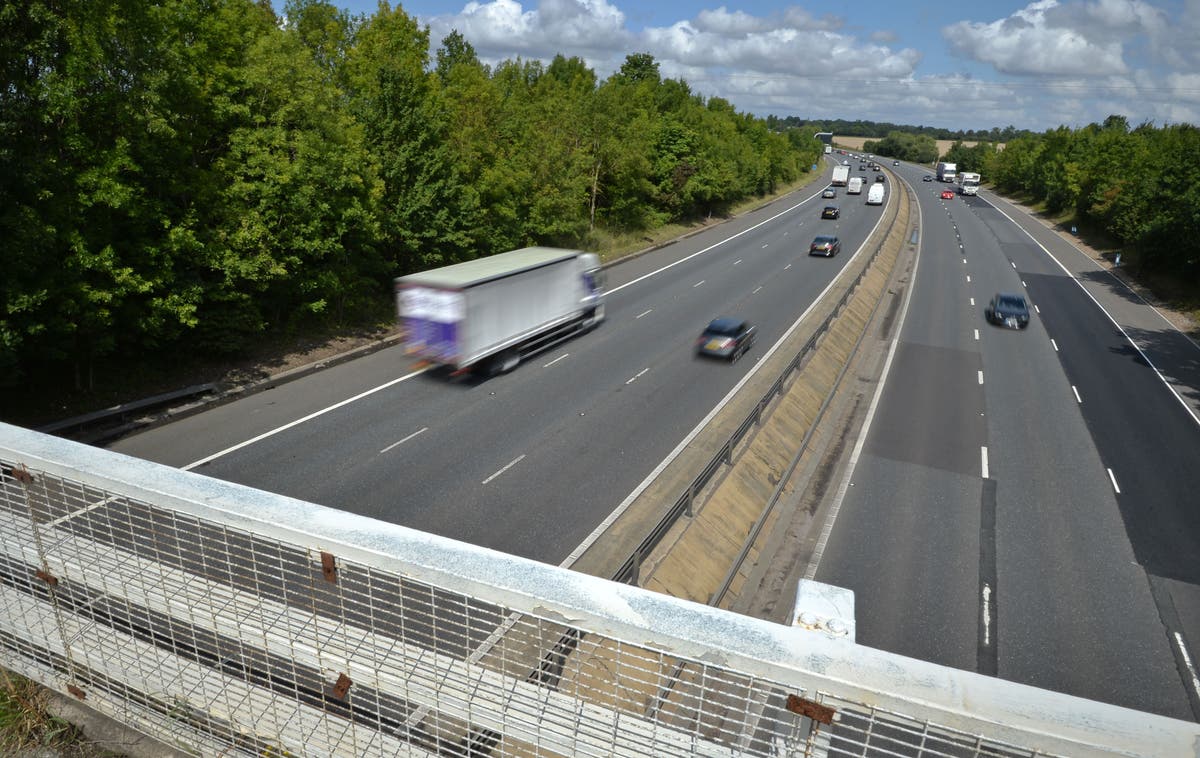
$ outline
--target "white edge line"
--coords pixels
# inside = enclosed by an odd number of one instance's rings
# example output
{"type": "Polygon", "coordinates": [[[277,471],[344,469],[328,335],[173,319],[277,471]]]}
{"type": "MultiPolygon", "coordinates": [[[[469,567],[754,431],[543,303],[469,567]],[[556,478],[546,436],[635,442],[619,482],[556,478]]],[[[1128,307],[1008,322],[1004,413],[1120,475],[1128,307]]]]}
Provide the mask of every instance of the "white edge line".
{"type": "Polygon", "coordinates": [[[1111,482],[1114,490],[1116,494],[1120,494],[1121,492],[1115,477],[1114,473],[1111,468],[1107,468],[1107,472],[1111,482]]]}
{"type": "Polygon", "coordinates": [[[756,224],[732,235],[694,253],[634,279],[626,283],[605,291],[607,296],[633,285],[710,251],[730,241],[748,233],[791,212],[819,196],[819,191],[776,214],[763,220],[756,224]]]}
{"type": "Polygon", "coordinates": [[[1184,643],[1181,633],[1177,631],[1173,631],[1173,635],[1190,676],[1194,692],[1200,695],[1200,678],[1184,643]]]}
{"type": "MultiPolygon", "coordinates": [[[[900,336],[910,303],[914,286],[908,286],[905,298],[880,377],[861,429],[847,465],[845,473],[832,502],[829,513],[816,544],[804,576],[808,580],[813,580],[819,568],[820,562],[846,495],[865,444],[887,380],[900,340],[900,336]]],[[[915,283],[920,259],[921,240],[923,236],[923,214],[919,201],[916,205],[918,212],[918,241],[916,246],[917,254],[909,279],[910,282],[915,283]]]]}
{"type": "Polygon", "coordinates": [[[205,464],[223,456],[306,422],[399,383],[424,373],[429,368],[422,368],[346,399],[254,437],[181,467],[181,470],[190,470],[205,464]]]}
{"type": "MultiPolygon", "coordinates": [[[[755,365],[727,394],[629,494],[558,566],[566,568],[572,566],[652,483],[686,448],[705,427],[730,401],[792,334],[809,314],[822,300],[838,280],[836,276],[821,292],[780,338],[758,361],[755,365]]],[[[845,264],[850,265],[866,248],[866,240],[845,264]]],[[[868,242],[882,221],[885,214],[881,214],[866,238],[868,242]]],[[[872,405],[871,415],[882,391],[878,389],[872,405]]],[[[911,294],[911,286],[906,294],[905,313],[911,294]]],[[[855,450],[854,461],[862,448],[861,440],[855,450]]],[[[795,208],[798,204],[766,221],[772,220],[795,208]]],[[[895,349],[895,340],[888,361],[889,366],[895,349]]],[[[917,268],[914,263],[913,277],[917,268]]],[[[889,203],[892,194],[888,193],[889,203]]],[[[904,323],[902,314],[900,323],[904,323]]],[[[837,507],[841,506],[838,498],[837,507]]],[[[818,196],[814,194],[809,200],[818,196]]]]}
{"type": "Polygon", "coordinates": [[[481,484],[486,484],[498,477],[525,458],[527,454],[522,454],[494,473],[482,481],[481,484]]]}
{"type": "Polygon", "coordinates": [[[990,475],[989,459],[987,446],[981,446],[981,475],[984,480],[988,479],[990,475]]]}
{"type": "Polygon", "coordinates": [[[543,364],[543,368],[547,368],[562,360],[566,359],[570,354],[565,352],[564,354],[545,364],[543,364]]]}
{"type": "Polygon", "coordinates": [[[385,453],[398,446],[412,439],[428,430],[428,426],[423,428],[386,447],[380,451],[380,454],[385,453]]]}
{"type": "MultiPolygon", "coordinates": [[[[1177,400],[1196,424],[1200,425],[1200,418],[1170,383],[1137,343],[1131,338],[1124,328],[1104,307],[1076,276],[1027,230],[997,206],[993,203],[993,207],[1028,236],[1055,264],[1059,266],[1070,279],[1076,283],[1079,287],[1107,317],[1152,369],[1170,392],[1175,396],[1177,400]]],[[[1174,331],[1180,331],[1172,325],[1174,331]]]]}

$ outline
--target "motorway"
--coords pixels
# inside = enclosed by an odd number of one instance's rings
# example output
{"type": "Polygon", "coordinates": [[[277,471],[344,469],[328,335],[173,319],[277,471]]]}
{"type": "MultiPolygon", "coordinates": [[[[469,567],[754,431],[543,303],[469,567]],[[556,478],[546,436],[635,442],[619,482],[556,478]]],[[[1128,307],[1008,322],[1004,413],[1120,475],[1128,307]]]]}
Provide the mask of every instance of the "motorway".
{"type": "Polygon", "coordinates": [[[113,450],[550,563],[561,563],[725,396],[822,292],[879,221],[883,208],[864,206],[865,196],[839,196],[840,220],[820,220],[822,184],[609,270],[608,320],[596,331],[564,343],[496,379],[451,382],[430,372],[417,372],[397,347],[116,442],[113,450]],[[693,343],[705,324],[718,314],[745,317],[759,326],[759,342],[741,361],[732,365],[696,358],[693,343]],[[809,242],[823,232],[842,237],[843,253],[832,259],[807,256],[809,242]]]}
{"type": "MultiPolygon", "coordinates": [[[[815,576],[856,592],[858,642],[898,653],[1164,715],[1195,720],[1200,707],[1188,667],[1200,645],[1200,512],[1190,507],[1200,489],[1200,425],[1099,307],[1016,221],[1033,226],[1009,207],[987,197],[941,200],[916,166],[895,169],[914,187],[921,212],[921,242],[915,280],[890,365],[815,576]],[[1028,330],[1018,332],[989,327],[981,313],[993,292],[1023,290],[1038,309],[1028,330]]],[[[858,197],[840,196],[841,220],[821,221],[820,183],[744,216],[609,269],[608,320],[597,331],[562,344],[496,379],[452,382],[415,368],[397,347],[121,440],[111,449],[550,563],[560,563],[734,387],[831,281],[881,216],[858,197]],[[692,344],[702,326],[715,315],[739,315],[759,324],[760,342],[733,366],[695,358],[692,344]],[[844,240],[843,256],[830,260],[806,256],[809,240],[832,230],[844,240]]],[[[1140,340],[1162,373],[1190,381],[1186,350],[1167,337],[1140,340]]]]}
{"type": "MultiPolygon", "coordinates": [[[[1200,487],[1200,423],[1102,309],[1045,249],[986,197],[940,199],[941,184],[920,181],[926,169],[906,165],[897,170],[916,190],[922,218],[922,247],[906,317],[836,513],[814,578],[855,591],[860,644],[1123,706],[1185,719],[1199,718],[1194,668],[1200,635],[1200,516],[1194,508],[1200,487]],[[987,324],[982,309],[998,291],[1024,293],[1035,309],[1028,330],[1007,330],[987,324]]],[[[1162,339],[1150,361],[1170,375],[1186,375],[1196,345],[1162,339]]]]}

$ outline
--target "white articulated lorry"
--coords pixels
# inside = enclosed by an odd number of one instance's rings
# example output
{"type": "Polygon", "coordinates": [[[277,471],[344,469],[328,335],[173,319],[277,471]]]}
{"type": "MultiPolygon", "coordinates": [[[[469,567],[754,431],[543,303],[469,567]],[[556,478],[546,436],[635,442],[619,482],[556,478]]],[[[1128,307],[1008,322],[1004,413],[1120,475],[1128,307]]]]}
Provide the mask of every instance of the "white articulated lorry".
{"type": "Polygon", "coordinates": [[[515,369],[522,358],[598,325],[604,318],[603,276],[597,255],[578,251],[543,247],[530,247],[396,278],[395,285],[398,312],[407,352],[456,372],[473,370],[492,375],[515,369]]]}
{"type": "Polygon", "coordinates": [[[832,176],[831,185],[834,186],[846,186],[848,180],[850,169],[849,165],[838,165],[834,167],[832,176]]]}
{"type": "Polygon", "coordinates": [[[954,182],[956,175],[956,164],[948,162],[938,162],[936,165],[936,179],[940,182],[954,182]]]}
{"type": "Polygon", "coordinates": [[[958,174],[959,192],[960,195],[977,195],[981,179],[981,177],[979,173],[965,171],[958,174]]]}

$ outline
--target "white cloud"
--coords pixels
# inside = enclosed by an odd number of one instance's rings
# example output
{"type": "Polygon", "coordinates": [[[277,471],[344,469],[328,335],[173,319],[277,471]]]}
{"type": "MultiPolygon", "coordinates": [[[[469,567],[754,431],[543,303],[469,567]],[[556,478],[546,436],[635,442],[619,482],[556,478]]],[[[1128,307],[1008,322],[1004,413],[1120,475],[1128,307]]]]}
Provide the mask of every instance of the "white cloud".
{"type": "Polygon", "coordinates": [[[634,31],[620,3],[630,0],[470,0],[459,13],[420,19],[430,26],[434,47],[453,29],[461,31],[487,63],[519,57],[548,60],[557,54],[582,57],[601,79],[612,74],[632,52],[653,54],[663,76],[684,79],[698,95],[723,97],[742,110],[767,115],[860,119],[961,128],[985,128],[1008,125],[1036,129],[1101,121],[1111,113],[1129,113],[1131,121],[1174,121],[1200,107],[1200,45],[1200,0],[1181,0],[1186,5],[1173,19],[1146,0],[1038,0],[1004,18],[990,21],[962,21],[942,28],[942,36],[959,55],[1009,75],[1005,84],[967,75],[922,75],[923,52],[897,46],[894,31],[847,26],[845,19],[832,15],[817,16],[796,5],[762,17],[724,5],[704,9],[687,19],[634,31]]]}
{"type": "Polygon", "coordinates": [[[942,33],[956,54],[989,64],[1002,73],[1070,76],[1123,73],[1127,71],[1122,42],[1111,33],[1118,16],[1137,18],[1139,13],[1150,17],[1139,0],[1101,0],[1097,3],[1076,3],[1063,7],[1056,0],[1037,0],[1006,18],[987,23],[962,21],[943,28],[942,33]]]}

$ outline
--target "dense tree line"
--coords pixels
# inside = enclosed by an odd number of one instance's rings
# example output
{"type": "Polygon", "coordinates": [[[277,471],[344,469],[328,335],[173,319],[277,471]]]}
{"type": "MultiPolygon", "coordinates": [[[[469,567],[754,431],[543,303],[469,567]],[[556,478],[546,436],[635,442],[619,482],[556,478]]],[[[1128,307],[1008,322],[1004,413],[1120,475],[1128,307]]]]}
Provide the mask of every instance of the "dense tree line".
{"type": "Polygon", "coordinates": [[[1079,222],[1100,230],[1125,249],[1132,264],[1148,271],[1170,275],[1194,293],[1200,290],[1200,187],[1194,179],[1200,172],[1200,128],[1185,124],[1156,127],[1146,123],[1131,130],[1125,117],[1111,116],[1101,123],[1073,130],[1065,127],[1008,142],[1004,149],[993,153],[985,163],[984,178],[1002,191],[1022,195],[1043,203],[1051,214],[1072,213],[1079,222]]]}
{"type": "Polygon", "coordinates": [[[768,116],[767,123],[774,130],[797,129],[807,133],[831,132],[836,136],[885,138],[895,132],[929,137],[933,140],[952,140],[1005,142],[1016,137],[1033,135],[1031,131],[1018,129],[1011,125],[1001,128],[958,130],[928,126],[901,125],[892,123],[857,120],[810,120],[791,116],[783,118],[768,116]]]}
{"type": "Polygon", "coordinates": [[[938,149],[934,138],[924,134],[915,134],[898,131],[893,131],[883,139],[878,141],[868,140],[863,143],[863,150],[868,153],[919,163],[930,163],[938,159],[938,149]]]}
{"type": "Polygon", "coordinates": [[[462,35],[450,34],[431,55],[429,33],[401,9],[384,3],[371,15],[352,16],[323,0],[288,0],[281,19],[266,0],[67,0],[28,0],[0,6],[0,239],[5,240],[4,274],[0,282],[0,386],[71,367],[86,387],[92,367],[109,356],[197,351],[232,354],[266,331],[347,318],[387,299],[392,276],[534,243],[588,247],[599,230],[638,230],[723,211],[732,204],[793,181],[820,155],[819,143],[798,131],[779,133],[722,99],[700,97],[683,80],[663,79],[651,55],[631,54],[622,69],[603,81],[577,57],[483,65],[462,35]]]}

